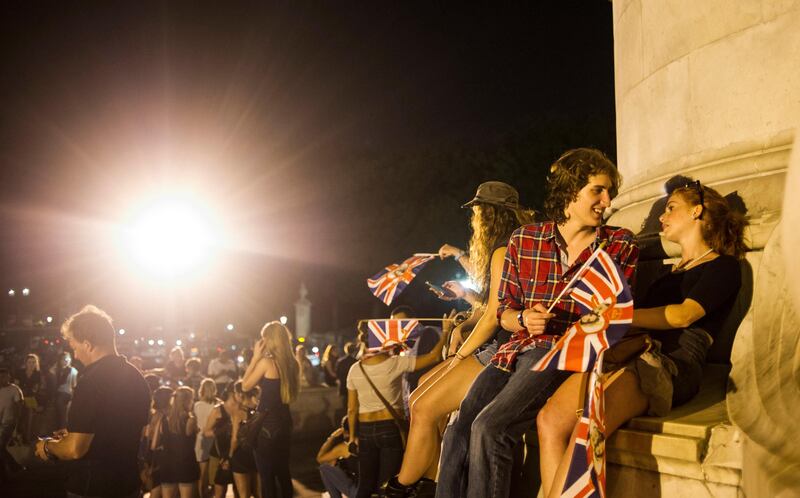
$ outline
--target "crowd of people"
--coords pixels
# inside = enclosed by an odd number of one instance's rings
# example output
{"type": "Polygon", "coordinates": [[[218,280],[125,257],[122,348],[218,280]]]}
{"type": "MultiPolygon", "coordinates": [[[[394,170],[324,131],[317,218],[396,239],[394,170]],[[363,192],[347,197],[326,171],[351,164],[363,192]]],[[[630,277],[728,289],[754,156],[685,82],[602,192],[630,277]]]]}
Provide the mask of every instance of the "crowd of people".
{"type": "MultiPolygon", "coordinates": [[[[291,333],[277,321],[265,324],[240,370],[226,350],[205,367],[199,358],[185,359],[181,348],[173,348],[163,369],[142,373],[136,357],[127,361],[116,353],[110,317],[90,306],[68,320],[61,331],[84,369],[78,377],[67,352],[45,373],[35,355],[28,356],[13,385],[9,371],[0,369],[0,439],[5,470],[14,467],[4,447],[14,429],[28,442],[38,435],[36,419],[43,406],[54,406],[57,436],[35,444],[39,458],[83,461],[66,484],[73,496],[138,496],[144,489],[152,496],[224,496],[231,484],[239,496],[292,497],[290,458],[293,422],[289,408],[303,386],[337,386],[347,415],[317,452],[325,491],[332,497],[509,497],[515,448],[527,430],[537,434],[543,496],[561,496],[572,454],[586,373],[532,369],[581,315],[577,303],[568,295],[555,299],[598,247],[602,247],[632,284],[640,252],[632,231],[606,225],[604,216],[622,181],[613,163],[597,149],[568,150],[550,167],[543,213],[535,215],[521,206],[516,188],[498,181],[482,183],[465,207],[471,210],[472,236],[467,251],[444,243],[438,256],[455,258],[479,286],[476,292],[449,281],[438,295],[445,300],[464,299],[471,307],[462,320],[451,313],[438,331],[431,327],[410,352],[401,347],[370,348],[364,331],[340,353],[334,345],[325,349],[319,369],[310,364],[302,344],[294,347],[291,333]],[[21,404],[18,418],[9,406],[21,404]],[[127,431],[110,432],[126,423],[127,431]]],[[[720,331],[741,287],[740,261],[746,249],[743,239],[744,220],[716,190],[681,176],[668,183],[668,197],[660,219],[664,238],[680,246],[680,260],[642,290],[637,288],[630,335],[642,344],[607,367],[604,440],[631,418],[644,414],[663,415],[698,393],[708,349],[720,331]]],[[[392,318],[411,318],[414,311],[402,306],[392,311],[392,318]]]]}

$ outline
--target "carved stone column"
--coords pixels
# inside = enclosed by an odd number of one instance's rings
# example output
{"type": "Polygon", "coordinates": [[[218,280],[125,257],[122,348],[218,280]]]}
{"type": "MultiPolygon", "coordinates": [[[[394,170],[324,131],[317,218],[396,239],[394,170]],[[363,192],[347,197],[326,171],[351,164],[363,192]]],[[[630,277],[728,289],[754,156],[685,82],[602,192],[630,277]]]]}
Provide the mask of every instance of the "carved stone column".
{"type": "Polygon", "coordinates": [[[800,273],[800,216],[797,209],[800,196],[799,174],[793,174],[787,184],[787,171],[800,109],[800,0],[613,0],[618,151],[618,163],[625,180],[610,223],[630,228],[644,240],[643,269],[677,253],[677,248],[659,240],[657,218],[664,180],[678,173],[691,176],[725,194],[734,194],[750,220],[749,239],[752,251],[747,258],[753,269],[752,310],[739,327],[733,349],[728,411],[732,421],[745,434],[741,490],[748,496],[792,496],[800,491],[800,450],[795,443],[796,421],[800,412],[800,371],[798,305],[788,294],[794,283],[787,282],[787,269],[800,273]],[[795,205],[789,214],[793,220],[782,233],[778,229],[784,197],[795,205]],[[787,265],[781,248],[787,250],[794,264],[787,265]]]}

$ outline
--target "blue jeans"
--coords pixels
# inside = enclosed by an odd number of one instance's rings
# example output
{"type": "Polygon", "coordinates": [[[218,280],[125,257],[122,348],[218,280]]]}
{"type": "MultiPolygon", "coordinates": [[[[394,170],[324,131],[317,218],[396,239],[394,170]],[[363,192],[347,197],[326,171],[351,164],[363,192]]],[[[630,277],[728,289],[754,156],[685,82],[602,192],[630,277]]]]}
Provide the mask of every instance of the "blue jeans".
{"type": "Polygon", "coordinates": [[[322,481],[331,498],[342,498],[343,494],[350,498],[355,498],[358,484],[352,480],[348,474],[342,469],[335,465],[325,464],[321,464],[319,468],[322,481]]]}
{"type": "Polygon", "coordinates": [[[536,372],[529,370],[549,349],[535,348],[519,355],[514,372],[507,372],[490,365],[478,375],[460,406],[460,411],[454,423],[448,427],[444,436],[436,498],[489,498],[506,498],[509,494],[512,462],[512,450],[525,431],[535,426],[536,415],[545,403],[560,385],[573,372],[557,371],[536,372]]]}
{"type": "Polygon", "coordinates": [[[390,420],[367,423],[358,422],[358,452],[359,478],[357,498],[369,498],[371,494],[377,491],[380,485],[399,472],[403,456],[403,447],[400,433],[394,421],[390,420]]]}

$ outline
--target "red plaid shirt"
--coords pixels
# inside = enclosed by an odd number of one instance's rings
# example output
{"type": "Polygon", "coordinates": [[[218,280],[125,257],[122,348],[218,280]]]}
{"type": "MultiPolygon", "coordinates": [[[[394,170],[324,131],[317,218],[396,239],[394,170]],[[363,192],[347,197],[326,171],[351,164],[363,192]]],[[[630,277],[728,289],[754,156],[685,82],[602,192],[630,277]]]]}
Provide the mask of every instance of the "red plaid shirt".
{"type": "MultiPolygon", "coordinates": [[[[506,255],[498,297],[500,302],[497,313],[498,321],[506,309],[520,310],[530,308],[539,302],[547,308],[602,241],[607,240],[605,250],[620,266],[628,280],[631,284],[639,251],[632,232],[623,228],[603,226],[597,228],[595,241],[581,253],[575,262],[564,272],[562,266],[559,247],[556,240],[556,226],[554,222],[542,222],[521,227],[511,235],[506,255]]],[[[491,360],[491,364],[506,371],[512,369],[517,355],[533,346],[539,341],[548,341],[547,337],[541,336],[531,337],[525,328],[513,333],[510,340],[500,348],[491,360]]],[[[545,335],[561,335],[579,316],[578,307],[569,295],[564,295],[552,310],[555,316],[548,322],[545,335]]]]}

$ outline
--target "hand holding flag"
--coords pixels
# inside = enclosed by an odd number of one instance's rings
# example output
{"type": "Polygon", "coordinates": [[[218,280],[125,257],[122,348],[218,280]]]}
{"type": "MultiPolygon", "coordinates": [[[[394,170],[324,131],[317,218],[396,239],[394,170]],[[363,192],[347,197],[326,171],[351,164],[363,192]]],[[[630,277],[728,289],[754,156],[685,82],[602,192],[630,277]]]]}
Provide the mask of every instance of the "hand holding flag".
{"type": "Polygon", "coordinates": [[[425,264],[436,256],[432,254],[426,254],[413,256],[398,264],[391,264],[370,279],[367,280],[368,286],[373,294],[387,305],[391,305],[397,295],[403,292],[408,285],[416,276],[425,264]]]}

